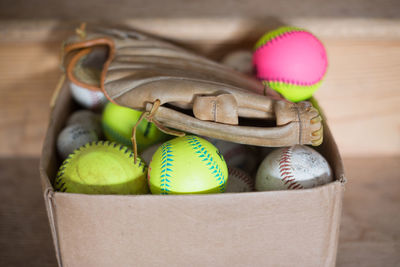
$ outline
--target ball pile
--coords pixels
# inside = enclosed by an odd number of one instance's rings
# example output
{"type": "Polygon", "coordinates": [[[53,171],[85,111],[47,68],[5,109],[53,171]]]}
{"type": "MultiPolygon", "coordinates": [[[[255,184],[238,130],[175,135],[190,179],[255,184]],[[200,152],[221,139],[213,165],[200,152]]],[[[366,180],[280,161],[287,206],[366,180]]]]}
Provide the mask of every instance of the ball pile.
{"type": "MultiPolygon", "coordinates": [[[[333,175],[328,163],[321,154],[307,146],[298,145],[284,148],[258,148],[210,138],[191,135],[171,139],[150,122],[143,120],[136,129],[136,139],[140,158],[134,161],[131,139],[134,127],[142,113],[138,111],[107,102],[102,92],[80,87],[79,82],[69,81],[74,100],[86,109],[75,111],[68,119],[65,128],[60,131],[57,140],[58,153],[63,162],[54,181],[54,188],[60,192],[94,194],[144,194],[148,193],[165,195],[176,194],[233,193],[260,191],[304,189],[322,185],[333,181],[333,175]]],[[[247,75],[251,75],[252,66],[258,79],[262,80],[264,84],[280,93],[289,100],[296,102],[308,99],[321,84],[327,68],[327,58],[324,46],[315,36],[306,30],[293,27],[282,27],[264,35],[257,43],[253,55],[248,51],[240,50],[230,54],[224,58],[223,63],[247,75]]],[[[99,83],[99,69],[96,53],[104,56],[104,51],[93,50],[82,58],[84,64],[76,64],[75,77],[95,85],[99,83]],[[79,69],[87,66],[86,70],[79,69]]]]}
{"type": "MultiPolygon", "coordinates": [[[[54,182],[55,189],[66,192],[93,194],[144,194],[150,192],[145,178],[147,174],[147,164],[139,158],[137,164],[133,163],[133,156],[131,139],[133,128],[140,116],[141,112],[109,103],[101,110],[102,114],[86,109],[76,111],[70,115],[65,126],[58,135],[56,145],[59,156],[64,161],[54,182]]],[[[137,128],[137,143],[140,151],[156,143],[167,139],[166,135],[160,131],[151,123],[144,120],[137,128]]]]}

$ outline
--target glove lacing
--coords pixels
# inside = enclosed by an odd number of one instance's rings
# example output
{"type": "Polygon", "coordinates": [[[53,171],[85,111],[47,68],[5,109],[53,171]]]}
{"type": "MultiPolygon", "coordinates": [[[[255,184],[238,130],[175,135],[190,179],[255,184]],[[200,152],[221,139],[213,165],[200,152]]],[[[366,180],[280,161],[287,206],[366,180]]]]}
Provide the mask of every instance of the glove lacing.
{"type": "Polygon", "coordinates": [[[149,122],[154,123],[159,130],[167,134],[176,136],[180,137],[185,136],[185,133],[171,129],[168,128],[164,126],[158,121],[153,117],[156,113],[162,102],[158,99],[154,101],[153,105],[150,111],[146,111],[142,113],[138,120],[133,128],[131,140],[133,145],[134,159],[134,163],[136,163],[137,155],[137,150],[136,133],[138,125],[141,123],[144,118],[149,122]]]}

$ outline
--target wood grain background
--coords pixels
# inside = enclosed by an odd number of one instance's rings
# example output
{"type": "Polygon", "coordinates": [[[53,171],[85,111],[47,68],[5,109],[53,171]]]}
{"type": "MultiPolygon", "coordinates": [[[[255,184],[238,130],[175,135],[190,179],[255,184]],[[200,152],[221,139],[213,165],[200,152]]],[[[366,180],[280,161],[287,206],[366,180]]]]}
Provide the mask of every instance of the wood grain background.
{"type": "MultiPolygon", "coordinates": [[[[317,32],[327,49],[329,61],[328,71],[324,83],[315,94],[325,112],[341,152],[345,156],[391,156],[400,154],[400,35],[379,38],[375,35],[366,36],[360,33],[358,37],[351,36],[351,32],[357,29],[344,31],[344,25],[333,23],[338,20],[331,21],[325,32],[315,21],[301,20],[296,25],[302,26],[306,24],[317,32]],[[334,27],[343,34],[335,38],[332,34],[334,27]]],[[[63,39],[70,34],[79,23],[74,21],[60,22],[52,20],[20,21],[13,20],[0,22],[0,103],[3,116],[0,117],[0,127],[5,130],[0,132],[0,155],[39,155],[48,117],[48,103],[60,73],[58,66],[59,60],[59,48],[63,39]]],[[[251,49],[253,44],[266,29],[283,22],[263,26],[263,21],[236,19],[229,20],[223,19],[156,19],[150,20],[146,18],[142,20],[126,20],[123,24],[171,38],[213,58],[218,59],[230,51],[237,49],[251,49]]],[[[355,20],[354,27],[365,30],[365,26],[369,24],[368,20],[355,20]]],[[[392,22],[387,24],[389,28],[394,26],[392,22]]],[[[381,34],[387,33],[383,27],[381,34]]],[[[398,31],[400,23],[396,23],[398,31]]]]}
{"type": "Polygon", "coordinates": [[[187,17],[195,18],[204,17],[210,18],[217,17],[237,17],[264,18],[268,16],[281,17],[317,17],[322,18],[326,17],[347,18],[399,18],[400,3],[396,0],[338,0],[334,1],[326,0],[308,0],[304,1],[288,0],[284,1],[264,0],[223,0],[218,2],[211,0],[196,1],[170,0],[166,2],[162,1],[130,0],[116,0],[112,1],[102,0],[90,0],[86,1],[78,0],[61,1],[47,0],[34,1],[14,0],[1,0],[0,5],[0,17],[7,19],[34,19],[41,18],[50,19],[57,18],[61,20],[72,19],[105,19],[109,20],[137,18],[151,18],[164,17],[168,18],[187,17]]]}

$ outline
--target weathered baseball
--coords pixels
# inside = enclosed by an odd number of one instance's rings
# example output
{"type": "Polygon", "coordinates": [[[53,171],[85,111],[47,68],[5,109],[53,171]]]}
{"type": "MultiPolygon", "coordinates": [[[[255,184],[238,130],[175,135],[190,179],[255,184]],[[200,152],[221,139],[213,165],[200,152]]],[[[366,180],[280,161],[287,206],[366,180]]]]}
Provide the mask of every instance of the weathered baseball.
{"type": "Polygon", "coordinates": [[[66,124],[69,125],[78,124],[82,124],[91,129],[94,129],[96,133],[99,137],[102,136],[101,117],[101,115],[93,112],[92,111],[83,109],[84,110],[79,110],[72,113],[69,117],[66,124]]]}
{"type": "Polygon", "coordinates": [[[94,129],[91,129],[81,124],[73,124],[75,125],[70,125],[64,128],[58,136],[57,143],[57,149],[59,154],[63,159],[67,158],[71,154],[72,154],[74,150],[90,142],[94,141],[98,141],[98,137],[94,129]]]}
{"type": "Polygon", "coordinates": [[[73,98],[81,105],[86,108],[93,109],[101,108],[107,101],[106,97],[100,89],[101,71],[102,73],[103,66],[107,58],[107,48],[100,46],[96,46],[91,48],[89,53],[82,56],[77,63],[73,66],[72,75],[75,78],[70,81],[70,87],[73,98]]]}
{"type": "Polygon", "coordinates": [[[232,52],[228,54],[222,59],[221,63],[226,65],[230,67],[239,72],[247,74],[251,74],[253,68],[252,63],[252,59],[253,55],[251,51],[245,50],[238,50],[232,52]]]}
{"type": "Polygon", "coordinates": [[[239,168],[247,172],[252,172],[256,168],[257,160],[257,153],[249,146],[244,145],[213,138],[206,137],[204,138],[213,144],[213,145],[217,147],[220,152],[223,156],[227,164],[226,166],[239,168]]]}
{"type": "Polygon", "coordinates": [[[228,178],[226,190],[225,192],[231,193],[248,192],[254,191],[254,181],[249,174],[237,168],[232,167],[228,167],[228,178]]]}
{"type": "Polygon", "coordinates": [[[93,109],[101,108],[107,101],[106,97],[105,97],[103,93],[104,92],[91,90],[80,86],[72,82],[70,82],[70,87],[71,93],[76,102],[86,108],[93,109]]]}
{"type": "Polygon", "coordinates": [[[307,146],[299,145],[295,145],[295,146],[277,149],[269,154],[263,161],[259,167],[256,177],[256,182],[255,187],[257,191],[281,190],[311,188],[331,182],[333,179],[332,172],[328,163],[323,156],[313,149],[307,146]]]}

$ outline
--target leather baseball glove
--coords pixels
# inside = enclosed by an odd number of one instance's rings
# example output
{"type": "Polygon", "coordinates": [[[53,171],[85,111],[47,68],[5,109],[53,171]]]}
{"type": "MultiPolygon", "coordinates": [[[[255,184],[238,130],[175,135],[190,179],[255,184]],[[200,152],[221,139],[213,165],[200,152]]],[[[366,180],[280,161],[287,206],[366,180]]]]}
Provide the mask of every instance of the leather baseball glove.
{"type": "Polygon", "coordinates": [[[90,90],[101,90],[109,100],[119,105],[142,111],[144,117],[153,122],[164,132],[179,135],[186,132],[244,144],[262,146],[290,146],[296,144],[310,144],[316,146],[322,143],[322,126],[320,113],[308,102],[292,103],[274,96],[260,81],[235,71],[218,63],[184,49],[167,41],[131,30],[98,28],[90,31],[79,29],[77,34],[66,40],[63,47],[64,55],[63,65],[69,79],[75,83],[90,90]]]}

